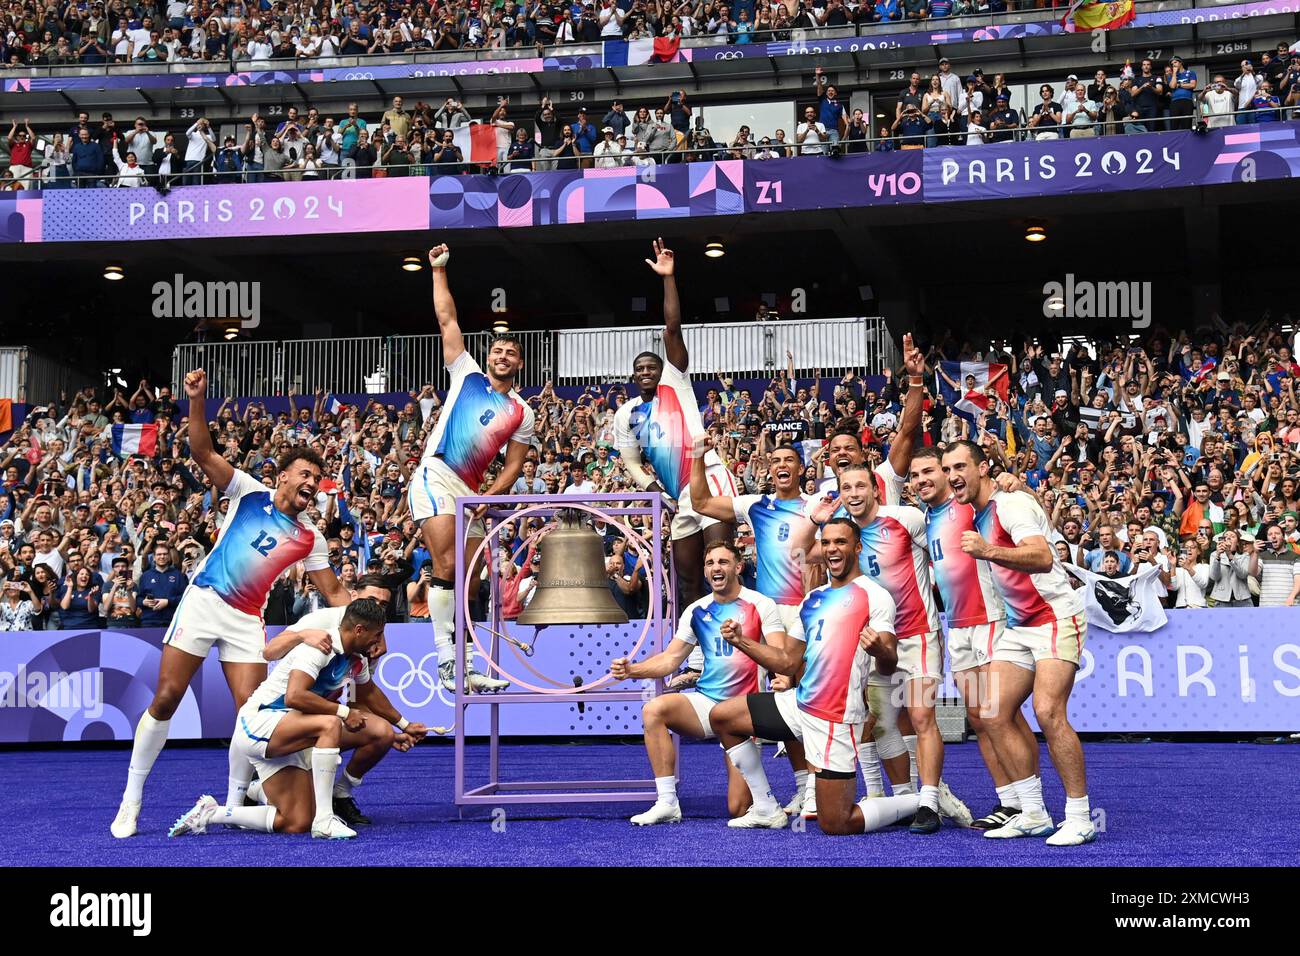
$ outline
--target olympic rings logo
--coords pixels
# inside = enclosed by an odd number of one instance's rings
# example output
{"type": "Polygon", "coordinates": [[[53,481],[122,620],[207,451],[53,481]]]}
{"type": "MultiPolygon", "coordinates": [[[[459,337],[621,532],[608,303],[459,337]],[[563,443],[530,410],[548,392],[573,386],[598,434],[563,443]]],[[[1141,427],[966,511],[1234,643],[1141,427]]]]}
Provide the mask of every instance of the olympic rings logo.
{"type": "Polygon", "coordinates": [[[425,666],[432,658],[436,665],[437,655],[435,650],[427,654],[416,664],[410,656],[400,652],[391,652],[382,659],[375,670],[374,676],[383,686],[397,694],[404,705],[413,708],[419,708],[429,705],[437,698],[450,707],[452,702],[444,696],[444,689],[436,676],[426,671],[425,666]],[[385,678],[385,667],[395,659],[404,660],[408,668],[394,684],[385,678]],[[428,694],[422,699],[417,701],[409,699],[405,690],[418,681],[428,694]]]}
{"type": "Polygon", "coordinates": [[[375,75],[371,72],[349,72],[343,75],[343,80],[373,80],[375,75]]]}
{"type": "Polygon", "coordinates": [[[715,54],[715,60],[733,60],[746,58],[744,52],[734,51],[725,51],[715,54]]]}

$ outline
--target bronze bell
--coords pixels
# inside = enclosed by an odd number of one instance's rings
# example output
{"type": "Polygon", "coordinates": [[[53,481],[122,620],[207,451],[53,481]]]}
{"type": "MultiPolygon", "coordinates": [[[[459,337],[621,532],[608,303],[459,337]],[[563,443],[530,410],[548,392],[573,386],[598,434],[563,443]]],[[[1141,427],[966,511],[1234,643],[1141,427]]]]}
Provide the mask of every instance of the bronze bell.
{"type": "Polygon", "coordinates": [[[608,585],[602,536],[580,520],[580,512],[569,510],[558,512],[558,526],[547,534],[540,548],[541,558],[538,579],[532,599],[517,619],[519,624],[537,626],[559,624],[627,624],[629,618],[616,601],[608,585]]]}

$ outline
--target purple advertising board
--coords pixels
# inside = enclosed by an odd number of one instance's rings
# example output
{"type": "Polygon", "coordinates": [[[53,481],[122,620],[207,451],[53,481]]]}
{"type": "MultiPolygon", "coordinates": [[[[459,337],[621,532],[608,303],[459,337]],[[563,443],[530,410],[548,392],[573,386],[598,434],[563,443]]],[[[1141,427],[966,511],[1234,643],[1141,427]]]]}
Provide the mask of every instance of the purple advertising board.
{"type": "MultiPolygon", "coordinates": [[[[1080,732],[1262,732],[1295,729],[1300,702],[1300,646],[1294,608],[1169,611],[1167,625],[1153,633],[1116,635],[1091,627],[1070,709],[1071,722],[1080,732]]],[[[8,633],[0,644],[0,743],[131,739],[136,722],[151,699],[160,657],[161,630],[8,633]]],[[[635,645],[641,621],[620,627],[590,626],[545,629],[531,659],[507,644],[500,662],[510,674],[541,686],[571,689],[575,676],[590,684],[607,672],[609,661],[635,645]]],[[[391,625],[387,632],[389,652],[374,671],[377,682],[406,718],[445,728],[453,724],[450,696],[438,685],[430,624],[391,625]]],[[[602,703],[596,697],[589,703],[512,704],[501,708],[501,732],[505,735],[572,737],[641,734],[640,710],[635,702],[602,703]]],[[[234,723],[233,707],[215,654],[206,660],[171,724],[172,738],[227,738],[234,723]]],[[[486,735],[490,707],[469,707],[469,734],[486,735]]],[[[511,626],[511,634],[527,643],[534,641],[533,629],[511,626]]]]}
{"type": "Polygon", "coordinates": [[[1227,127],[1201,135],[1189,131],[954,147],[765,161],[743,160],[530,173],[185,187],[161,195],[150,189],[49,190],[42,193],[0,192],[0,243],[169,239],[521,227],[873,207],[884,205],[1077,195],[1289,179],[1300,175],[1300,123],[1294,121],[1227,127]]]}

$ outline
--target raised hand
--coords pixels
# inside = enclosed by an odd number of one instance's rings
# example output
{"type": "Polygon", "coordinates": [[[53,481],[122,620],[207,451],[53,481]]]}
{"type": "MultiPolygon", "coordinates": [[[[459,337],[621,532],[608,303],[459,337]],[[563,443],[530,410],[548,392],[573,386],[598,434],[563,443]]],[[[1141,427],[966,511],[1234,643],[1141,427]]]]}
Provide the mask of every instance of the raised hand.
{"type": "Polygon", "coordinates": [[[653,241],[654,260],[646,258],[645,262],[656,274],[666,277],[674,274],[675,268],[675,256],[672,250],[668,249],[660,237],[653,241]]]}
{"type": "Polygon", "coordinates": [[[445,244],[440,244],[430,249],[428,254],[431,267],[435,269],[441,269],[445,268],[449,259],[450,253],[449,247],[445,244]]]}
{"type": "Polygon", "coordinates": [[[206,396],[207,382],[207,376],[204,369],[196,369],[186,374],[183,385],[186,395],[191,399],[201,399],[206,396]]]}

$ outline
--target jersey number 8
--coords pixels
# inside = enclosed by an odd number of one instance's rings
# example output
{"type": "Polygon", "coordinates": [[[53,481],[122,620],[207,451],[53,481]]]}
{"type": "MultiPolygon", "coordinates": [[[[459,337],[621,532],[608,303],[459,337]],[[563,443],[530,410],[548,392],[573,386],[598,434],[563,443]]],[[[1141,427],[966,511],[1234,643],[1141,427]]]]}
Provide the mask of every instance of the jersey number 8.
{"type": "Polygon", "coordinates": [[[480,425],[487,426],[495,416],[495,413],[492,409],[487,410],[480,416],[479,421],[480,425]]]}

